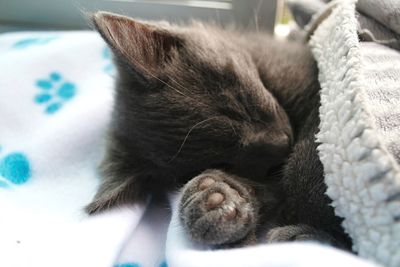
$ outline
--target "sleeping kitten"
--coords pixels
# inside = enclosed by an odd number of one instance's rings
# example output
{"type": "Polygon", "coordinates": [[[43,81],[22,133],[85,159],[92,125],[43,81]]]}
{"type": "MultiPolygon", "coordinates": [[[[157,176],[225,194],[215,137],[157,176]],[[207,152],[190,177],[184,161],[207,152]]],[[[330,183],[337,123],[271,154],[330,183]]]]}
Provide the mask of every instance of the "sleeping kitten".
{"type": "Polygon", "coordinates": [[[282,163],[289,153],[292,131],[287,115],[270,92],[265,89],[250,54],[232,42],[229,34],[198,24],[187,28],[167,25],[153,25],[138,22],[126,17],[105,13],[96,13],[93,18],[96,26],[113,51],[118,72],[116,83],[115,102],[110,131],[107,155],[102,168],[105,179],[94,201],[88,208],[88,212],[95,212],[116,205],[142,200],[150,194],[176,187],[177,183],[183,184],[199,173],[210,168],[228,168],[240,173],[264,179],[269,169],[282,163]]]}
{"type": "Polygon", "coordinates": [[[150,195],[158,195],[185,184],[180,205],[180,217],[189,237],[201,243],[224,246],[229,245],[253,243],[258,239],[257,235],[264,229],[268,241],[278,241],[308,239],[320,240],[337,245],[348,242],[340,226],[340,219],[335,216],[324,193],[323,172],[315,150],[314,134],[318,125],[318,85],[315,65],[307,48],[299,45],[279,43],[267,37],[249,34],[245,36],[196,23],[185,28],[165,24],[148,24],[110,13],[100,12],[93,16],[94,25],[112,49],[118,72],[116,84],[115,102],[106,157],[102,165],[103,181],[93,201],[87,208],[88,213],[95,213],[116,206],[145,200],[150,195]],[[289,154],[294,140],[294,149],[281,175],[280,170],[289,154]]]}

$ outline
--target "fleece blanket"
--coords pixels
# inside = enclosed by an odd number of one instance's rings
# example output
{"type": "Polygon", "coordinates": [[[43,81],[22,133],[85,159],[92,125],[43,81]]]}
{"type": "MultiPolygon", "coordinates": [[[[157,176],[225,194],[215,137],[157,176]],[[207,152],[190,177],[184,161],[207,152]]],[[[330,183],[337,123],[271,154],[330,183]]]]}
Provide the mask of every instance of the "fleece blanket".
{"type": "Polygon", "coordinates": [[[109,51],[99,36],[93,32],[25,32],[0,35],[0,248],[0,267],[52,266],[73,267],[85,266],[108,267],[228,267],[337,266],[371,267],[379,265],[332,248],[310,243],[262,245],[240,249],[212,251],[194,246],[185,236],[177,218],[176,205],[180,193],[171,194],[171,207],[160,207],[149,201],[147,205],[122,207],[94,217],[87,217],[81,209],[90,201],[98,185],[97,166],[103,154],[103,139],[110,117],[112,99],[114,67],[111,63],[109,51]]]}
{"type": "Polygon", "coordinates": [[[102,156],[103,138],[109,118],[112,104],[113,72],[109,51],[97,34],[90,32],[57,32],[3,34],[0,38],[0,193],[0,266],[84,266],[109,267],[115,264],[134,263],[140,262],[141,266],[165,266],[164,245],[165,234],[168,221],[168,211],[155,207],[130,207],[93,218],[87,218],[82,209],[92,198],[98,184],[97,165],[102,156]]]}
{"type": "MultiPolygon", "coordinates": [[[[318,135],[320,158],[324,166],[325,180],[328,187],[327,193],[331,198],[337,214],[344,218],[343,226],[353,240],[354,248],[360,256],[374,260],[386,266],[400,266],[400,181],[400,53],[395,50],[383,45],[381,41],[371,42],[359,42],[360,21],[357,22],[356,1],[337,1],[329,17],[323,21],[313,35],[310,43],[319,68],[319,79],[321,86],[320,131],[318,135]]],[[[400,3],[393,1],[374,1],[360,0],[357,7],[362,7],[365,13],[368,1],[375,10],[369,10],[369,14],[374,14],[379,21],[388,22],[387,27],[395,30],[398,20],[380,17],[384,14],[397,12],[397,19],[400,15],[400,3]]]]}
{"type": "MultiPolygon", "coordinates": [[[[361,39],[365,41],[373,41],[390,47],[395,49],[400,50],[400,2],[397,0],[387,0],[383,1],[369,0],[358,0],[356,4],[356,15],[358,22],[357,28],[361,39]]],[[[330,0],[288,0],[287,2],[290,9],[296,22],[299,27],[308,31],[321,21],[321,14],[325,14],[341,0],[332,1],[330,0]],[[325,3],[330,1],[330,4],[325,3]]],[[[299,32],[296,34],[302,36],[299,32]]],[[[299,30],[304,34],[306,33],[299,30]]]]}

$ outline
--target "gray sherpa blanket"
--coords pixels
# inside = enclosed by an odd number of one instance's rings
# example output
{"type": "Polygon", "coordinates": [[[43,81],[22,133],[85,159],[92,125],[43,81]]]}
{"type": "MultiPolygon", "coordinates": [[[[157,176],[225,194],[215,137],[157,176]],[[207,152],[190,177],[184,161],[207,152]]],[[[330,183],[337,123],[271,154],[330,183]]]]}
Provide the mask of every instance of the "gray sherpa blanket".
{"type": "MultiPolygon", "coordinates": [[[[368,41],[372,41],[383,44],[396,49],[400,51],[400,4],[398,0],[386,0],[382,1],[374,0],[358,0],[356,4],[356,15],[358,22],[357,28],[361,39],[368,41]]],[[[329,9],[336,5],[338,1],[322,0],[288,0],[288,5],[298,26],[303,29],[308,30],[326,9],[329,9]],[[330,1],[330,4],[325,3],[330,1]]]]}
{"type": "Polygon", "coordinates": [[[328,187],[327,193],[332,200],[336,214],[344,218],[343,226],[353,240],[354,245],[353,249],[361,256],[375,261],[387,266],[400,266],[400,109],[400,53],[392,48],[398,48],[400,24],[400,1],[392,0],[379,1],[373,0],[342,0],[329,4],[330,12],[319,10],[312,20],[319,23],[310,40],[310,44],[319,68],[319,79],[321,86],[320,131],[317,138],[320,143],[318,150],[325,172],[325,180],[328,187]],[[363,42],[365,34],[374,42],[363,42]],[[321,14],[326,17],[322,20],[317,18],[321,14]]]}

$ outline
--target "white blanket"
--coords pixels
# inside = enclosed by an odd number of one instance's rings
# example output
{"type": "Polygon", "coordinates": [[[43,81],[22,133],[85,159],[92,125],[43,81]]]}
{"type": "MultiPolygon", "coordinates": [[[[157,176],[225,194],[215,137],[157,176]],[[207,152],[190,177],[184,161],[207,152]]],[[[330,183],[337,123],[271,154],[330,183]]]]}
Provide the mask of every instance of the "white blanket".
{"type": "Polygon", "coordinates": [[[83,206],[90,201],[97,187],[99,178],[96,169],[103,152],[103,138],[110,116],[110,109],[112,105],[113,69],[106,45],[95,32],[25,32],[0,35],[0,236],[0,267],[54,267],[88,266],[99,267],[197,267],[213,266],[218,267],[311,266],[376,266],[347,253],[314,244],[295,244],[263,245],[242,249],[214,251],[205,251],[194,247],[186,240],[176,216],[176,196],[171,198],[172,221],[168,209],[149,203],[146,207],[138,206],[122,208],[89,219],[82,211],[83,206]]]}

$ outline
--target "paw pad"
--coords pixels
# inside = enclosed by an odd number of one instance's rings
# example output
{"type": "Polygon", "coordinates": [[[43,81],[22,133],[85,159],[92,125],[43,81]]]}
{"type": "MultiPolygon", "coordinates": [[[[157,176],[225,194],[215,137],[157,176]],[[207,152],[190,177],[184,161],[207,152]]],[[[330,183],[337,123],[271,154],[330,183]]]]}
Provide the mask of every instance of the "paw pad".
{"type": "Polygon", "coordinates": [[[224,217],[228,220],[232,220],[236,218],[237,214],[237,212],[236,208],[235,208],[231,206],[227,206],[225,209],[224,213],[224,217]]]}
{"type": "Polygon", "coordinates": [[[0,182],[0,187],[8,187],[9,183],[13,184],[18,185],[22,184],[28,181],[31,176],[31,169],[30,164],[27,158],[24,154],[18,152],[12,153],[5,156],[4,158],[0,159],[0,182]],[[6,180],[1,179],[2,178],[6,180]]]}
{"type": "Polygon", "coordinates": [[[62,108],[65,102],[71,100],[76,94],[76,84],[63,80],[62,75],[57,72],[52,72],[47,79],[41,79],[36,81],[36,86],[43,91],[35,96],[34,101],[38,104],[42,105],[46,105],[45,113],[49,114],[53,114],[62,108]]]}
{"type": "Polygon", "coordinates": [[[29,47],[35,45],[43,45],[48,43],[58,38],[55,36],[50,36],[48,37],[39,37],[25,38],[20,40],[13,44],[12,48],[17,49],[21,49],[29,47]]]}
{"type": "Polygon", "coordinates": [[[211,178],[207,178],[209,177],[205,178],[206,179],[202,180],[199,186],[200,191],[201,190],[204,190],[208,188],[215,183],[215,182],[216,181],[211,178]]]}
{"type": "Polygon", "coordinates": [[[244,238],[248,235],[253,228],[256,221],[256,214],[258,210],[256,199],[248,195],[248,190],[234,177],[217,170],[211,170],[204,174],[201,174],[188,182],[184,188],[180,205],[180,217],[187,232],[194,241],[210,245],[218,245],[231,243],[244,238]]]}
{"type": "Polygon", "coordinates": [[[225,199],[224,195],[220,193],[213,193],[209,195],[208,198],[206,205],[208,210],[214,209],[220,206],[220,204],[222,204],[225,199]]]}

